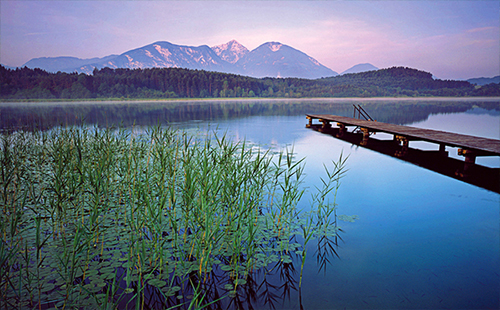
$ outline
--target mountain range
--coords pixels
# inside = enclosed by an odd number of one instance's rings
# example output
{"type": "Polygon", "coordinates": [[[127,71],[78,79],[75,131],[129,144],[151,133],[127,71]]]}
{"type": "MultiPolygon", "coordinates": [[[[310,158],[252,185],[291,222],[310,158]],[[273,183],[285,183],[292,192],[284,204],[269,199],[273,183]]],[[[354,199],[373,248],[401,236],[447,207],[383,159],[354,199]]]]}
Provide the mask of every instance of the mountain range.
{"type": "Polygon", "coordinates": [[[178,45],[163,41],[156,42],[118,55],[112,55],[101,58],[81,59],[73,57],[51,57],[35,58],[22,65],[31,68],[39,68],[51,72],[74,72],[91,74],[95,68],[100,69],[105,67],[116,68],[137,68],[172,67],[221,72],[237,74],[260,78],[265,77],[294,77],[312,79],[339,75],[338,73],[326,67],[313,58],[298,50],[278,42],[268,42],[263,44],[251,51],[233,39],[226,44],[210,47],[206,45],[196,46],[190,46],[178,45]]]}
{"type": "MultiPolygon", "coordinates": [[[[100,58],[81,59],[74,57],[47,57],[33,58],[20,67],[38,68],[55,73],[59,71],[70,73],[74,72],[92,74],[94,69],[111,68],[153,68],[157,67],[164,68],[181,68],[229,73],[261,78],[266,77],[293,77],[311,79],[336,76],[340,74],[323,65],[313,58],[302,52],[287,45],[277,42],[267,42],[250,51],[234,39],[224,44],[210,47],[206,45],[194,46],[177,45],[166,41],[160,41],[116,55],[111,55],[100,58]]],[[[340,75],[378,70],[378,68],[368,63],[360,63],[344,71],[340,75]]],[[[499,83],[499,76],[492,78],[478,78],[466,80],[477,85],[483,85],[491,83],[499,83]]],[[[6,68],[15,69],[14,67],[5,66],[6,68]]]]}

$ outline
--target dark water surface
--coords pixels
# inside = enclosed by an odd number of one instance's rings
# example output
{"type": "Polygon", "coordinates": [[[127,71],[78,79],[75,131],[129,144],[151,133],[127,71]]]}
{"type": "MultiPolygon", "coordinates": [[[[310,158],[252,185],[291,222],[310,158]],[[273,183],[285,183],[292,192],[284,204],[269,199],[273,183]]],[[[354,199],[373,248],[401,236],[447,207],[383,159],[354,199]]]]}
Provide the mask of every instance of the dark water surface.
{"type": "MultiPolygon", "coordinates": [[[[349,157],[347,164],[349,170],[342,182],[338,196],[339,214],[359,215],[355,223],[342,222],[342,239],[335,248],[338,256],[328,255],[330,263],[322,267],[317,245],[311,243],[300,292],[297,281],[300,265],[288,270],[278,270],[265,279],[261,275],[253,293],[249,292],[246,300],[241,301],[242,308],[316,309],[498,309],[500,305],[500,195],[379,153],[362,148],[306,128],[305,113],[324,113],[353,116],[352,103],[360,104],[378,121],[408,125],[500,139],[500,103],[499,99],[469,100],[442,99],[438,100],[325,100],[224,101],[200,102],[80,103],[36,104],[0,103],[0,129],[10,131],[22,128],[26,130],[48,129],[54,126],[78,124],[83,118],[86,123],[113,126],[149,126],[159,124],[185,129],[205,131],[210,128],[226,131],[236,139],[244,139],[278,149],[292,146],[298,158],[305,157],[306,186],[312,188],[320,184],[319,177],[325,177],[323,165],[329,165],[342,154],[349,157]]],[[[478,160],[483,166],[500,167],[499,157],[478,160]]],[[[307,194],[299,206],[305,209],[309,206],[307,194]]],[[[450,149],[450,156],[460,158],[450,149]]]]}

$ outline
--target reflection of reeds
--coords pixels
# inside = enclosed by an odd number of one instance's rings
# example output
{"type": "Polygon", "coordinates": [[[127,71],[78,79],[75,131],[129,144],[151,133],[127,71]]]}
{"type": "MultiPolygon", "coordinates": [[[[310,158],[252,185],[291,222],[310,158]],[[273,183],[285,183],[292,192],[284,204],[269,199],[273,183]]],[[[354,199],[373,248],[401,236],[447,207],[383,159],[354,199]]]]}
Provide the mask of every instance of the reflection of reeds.
{"type": "Polygon", "coordinates": [[[335,236],[335,202],[329,203],[326,198],[332,191],[335,197],[346,160],[341,158],[313,199],[313,212],[302,213],[295,209],[303,194],[302,183],[302,161],[295,160],[292,152],[282,152],[275,156],[245,142],[234,143],[225,135],[199,136],[155,127],[141,134],[105,129],[67,128],[27,134],[22,132],[1,136],[1,205],[0,231],[2,238],[0,249],[0,301],[3,308],[80,307],[132,307],[141,308],[150,303],[159,303],[166,307],[184,304],[197,308],[217,301],[228,294],[236,298],[241,287],[247,288],[253,272],[278,264],[291,267],[291,254],[302,254],[301,278],[307,243],[311,238],[335,236]],[[303,235],[304,243],[291,242],[295,235],[303,235]],[[216,291],[209,289],[214,284],[216,291]]]}

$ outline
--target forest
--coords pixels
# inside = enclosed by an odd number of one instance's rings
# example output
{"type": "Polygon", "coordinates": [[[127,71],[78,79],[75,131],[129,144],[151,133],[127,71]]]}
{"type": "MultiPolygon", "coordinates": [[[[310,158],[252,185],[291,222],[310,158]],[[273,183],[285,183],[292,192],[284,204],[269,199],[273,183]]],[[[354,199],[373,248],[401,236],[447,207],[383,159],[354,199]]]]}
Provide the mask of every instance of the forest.
{"type": "Polygon", "coordinates": [[[118,69],[105,68],[94,70],[92,75],[72,73],[49,73],[41,69],[19,68],[13,70],[0,66],[0,99],[8,100],[53,99],[108,99],[113,98],[126,99],[197,98],[230,98],[249,97],[272,98],[349,97],[411,97],[434,96],[500,96],[500,84],[477,86],[466,81],[446,80],[434,79],[430,73],[410,68],[398,67],[312,80],[295,78],[255,78],[233,74],[176,68],[118,69]]]}

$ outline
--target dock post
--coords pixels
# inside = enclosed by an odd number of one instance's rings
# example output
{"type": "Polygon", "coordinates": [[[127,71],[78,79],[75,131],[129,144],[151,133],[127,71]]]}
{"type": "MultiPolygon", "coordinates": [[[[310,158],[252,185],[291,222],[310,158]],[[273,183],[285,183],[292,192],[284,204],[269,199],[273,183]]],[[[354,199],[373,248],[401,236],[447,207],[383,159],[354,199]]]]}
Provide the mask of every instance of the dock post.
{"type": "Polygon", "coordinates": [[[396,157],[403,157],[407,154],[409,145],[409,141],[407,137],[406,136],[396,135],[395,134],[394,138],[398,143],[398,144],[402,142],[401,149],[401,150],[396,151],[395,154],[396,157]]]}
{"type": "Polygon", "coordinates": [[[464,156],[465,158],[463,170],[464,171],[458,172],[456,174],[461,176],[462,177],[467,177],[468,175],[468,170],[470,170],[475,164],[475,160],[477,155],[474,151],[466,149],[458,149],[458,155],[464,156]]]}
{"type": "Polygon", "coordinates": [[[320,122],[322,122],[322,128],[319,130],[322,132],[326,132],[330,131],[331,127],[330,121],[328,120],[323,119],[319,119],[320,122]]]}
{"type": "Polygon", "coordinates": [[[339,126],[339,131],[337,135],[335,136],[340,137],[344,136],[345,132],[346,132],[346,128],[345,124],[341,123],[337,123],[338,128],[339,126]]]}
{"type": "Polygon", "coordinates": [[[307,123],[306,128],[311,128],[313,124],[313,120],[312,117],[308,116],[305,117],[308,119],[308,125],[307,123]]]}
{"type": "Polygon", "coordinates": [[[439,155],[444,157],[448,157],[448,152],[446,150],[446,145],[444,143],[440,143],[439,146],[439,155]]]}
{"type": "Polygon", "coordinates": [[[366,146],[368,144],[369,134],[369,129],[367,128],[361,128],[361,129],[363,136],[362,140],[360,144],[363,146],[366,146]]]}

